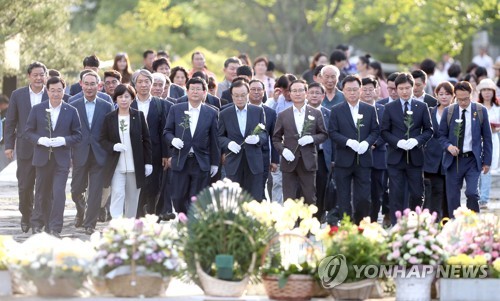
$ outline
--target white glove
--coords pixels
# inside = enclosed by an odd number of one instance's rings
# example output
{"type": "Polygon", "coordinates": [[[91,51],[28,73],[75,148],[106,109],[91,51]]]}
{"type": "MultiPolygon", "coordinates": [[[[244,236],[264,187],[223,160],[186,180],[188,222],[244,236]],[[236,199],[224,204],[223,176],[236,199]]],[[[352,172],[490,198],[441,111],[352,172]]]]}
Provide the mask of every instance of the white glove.
{"type": "Polygon", "coordinates": [[[359,143],[358,152],[357,150],[358,154],[362,155],[363,154],[368,150],[369,146],[368,142],[364,141],[363,141],[359,143]]]}
{"type": "Polygon", "coordinates": [[[117,152],[123,152],[127,151],[127,147],[123,144],[121,143],[117,143],[113,146],[113,150],[117,152]]]}
{"type": "Polygon", "coordinates": [[[214,165],[211,165],[210,170],[210,176],[213,177],[217,174],[218,170],[218,166],[214,165]]]}
{"type": "Polygon", "coordinates": [[[153,170],[153,166],[150,164],[145,164],[145,175],[147,178],[150,174],[151,176],[151,174],[153,170]]]}
{"type": "Polygon", "coordinates": [[[40,137],[37,142],[38,144],[46,147],[50,147],[51,145],[50,146],[51,142],[51,138],[50,140],[48,137],[40,137]]]}
{"type": "Polygon", "coordinates": [[[306,135],[302,137],[298,140],[298,144],[302,146],[304,146],[310,144],[314,142],[313,137],[309,135],[306,135]]]}
{"type": "Polygon", "coordinates": [[[295,158],[294,154],[288,149],[286,148],[284,148],[282,154],[285,159],[290,162],[294,160],[295,158]]]}
{"type": "Polygon", "coordinates": [[[346,143],[346,146],[350,147],[353,151],[357,152],[359,148],[359,142],[355,140],[351,139],[348,139],[346,143]]]}
{"type": "Polygon", "coordinates": [[[60,147],[66,145],[66,142],[64,137],[55,137],[57,138],[52,138],[51,141],[50,146],[55,147],[60,147]]]}
{"type": "Polygon", "coordinates": [[[260,139],[259,140],[259,136],[255,135],[251,135],[249,136],[245,139],[245,143],[252,145],[254,145],[258,143],[260,139]]]}
{"type": "Polygon", "coordinates": [[[408,150],[407,145],[407,140],[403,139],[399,140],[397,143],[397,147],[402,149],[404,150],[408,150]]]}
{"type": "Polygon", "coordinates": [[[176,148],[179,150],[183,148],[184,144],[184,143],[181,139],[177,138],[173,138],[171,144],[176,148]]]}
{"type": "Polygon", "coordinates": [[[241,146],[235,142],[234,141],[230,141],[232,142],[229,142],[228,147],[229,150],[234,153],[237,154],[240,152],[241,148],[241,146]]]}
{"type": "Polygon", "coordinates": [[[418,141],[414,138],[409,138],[411,139],[408,139],[406,144],[407,150],[411,150],[412,149],[418,145],[418,141]]]}

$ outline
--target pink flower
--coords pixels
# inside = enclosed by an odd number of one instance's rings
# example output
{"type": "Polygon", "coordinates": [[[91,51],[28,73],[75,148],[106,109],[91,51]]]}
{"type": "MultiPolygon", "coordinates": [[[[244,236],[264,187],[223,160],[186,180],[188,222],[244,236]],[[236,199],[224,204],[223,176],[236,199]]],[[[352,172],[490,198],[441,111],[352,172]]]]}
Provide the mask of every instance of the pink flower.
{"type": "Polygon", "coordinates": [[[409,208],[406,208],[403,212],[404,216],[408,216],[411,211],[409,208]]]}
{"type": "Polygon", "coordinates": [[[188,218],[185,214],[185,213],[182,212],[178,214],[178,217],[179,221],[185,224],[188,222],[188,218]]]}
{"type": "Polygon", "coordinates": [[[198,200],[197,199],[196,196],[192,196],[191,198],[191,202],[194,203],[198,200]]]}
{"type": "Polygon", "coordinates": [[[410,264],[416,264],[418,263],[418,259],[414,256],[413,256],[411,257],[410,257],[408,261],[409,261],[410,264]]]}
{"type": "Polygon", "coordinates": [[[415,209],[415,211],[417,214],[421,214],[422,212],[421,208],[419,207],[421,206],[417,206],[415,209]]]}
{"type": "Polygon", "coordinates": [[[402,211],[396,211],[395,214],[396,218],[399,219],[400,219],[402,215],[401,212],[402,211]]]}
{"type": "Polygon", "coordinates": [[[400,257],[400,252],[399,250],[395,250],[391,255],[392,255],[392,258],[397,259],[400,257]]]}

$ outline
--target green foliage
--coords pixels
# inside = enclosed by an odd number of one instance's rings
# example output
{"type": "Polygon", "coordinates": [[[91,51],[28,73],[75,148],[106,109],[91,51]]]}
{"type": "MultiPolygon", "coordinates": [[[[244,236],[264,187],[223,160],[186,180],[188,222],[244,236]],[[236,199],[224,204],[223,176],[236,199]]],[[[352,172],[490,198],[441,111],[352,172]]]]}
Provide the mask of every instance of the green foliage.
{"type": "MultiPolygon", "coordinates": [[[[181,244],[184,248],[182,252],[187,265],[184,273],[194,282],[199,283],[195,263],[196,257],[204,271],[212,276],[216,276],[215,263],[215,257],[219,254],[234,255],[233,281],[238,281],[245,277],[250,266],[253,253],[261,254],[269,232],[266,227],[253,218],[245,214],[242,210],[242,204],[252,200],[251,196],[240,188],[238,184],[227,181],[219,181],[201,192],[189,210],[187,226],[180,225],[181,244]],[[248,236],[253,238],[255,245],[252,244],[248,236]],[[232,221],[232,225],[225,223],[225,221],[232,221]]],[[[252,276],[257,273],[259,266],[257,261],[252,276]]]]}
{"type": "Polygon", "coordinates": [[[315,265],[311,265],[307,260],[299,264],[291,264],[286,268],[281,265],[281,256],[278,252],[271,257],[270,266],[261,269],[262,275],[278,275],[279,277],[278,283],[280,288],[285,287],[289,276],[298,274],[303,275],[307,275],[316,276],[317,267],[315,265]]]}
{"type": "Polygon", "coordinates": [[[384,233],[382,228],[378,229],[374,223],[370,224],[365,224],[367,231],[370,227],[370,235],[364,235],[365,229],[353,224],[348,216],[344,216],[340,226],[333,231],[331,231],[333,235],[332,239],[329,243],[326,256],[341,254],[345,255],[348,270],[346,282],[352,282],[365,279],[362,273],[360,278],[356,278],[356,273],[353,265],[378,265],[382,264],[388,251],[388,247],[384,239],[377,239],[381,233],[384,233]]]}

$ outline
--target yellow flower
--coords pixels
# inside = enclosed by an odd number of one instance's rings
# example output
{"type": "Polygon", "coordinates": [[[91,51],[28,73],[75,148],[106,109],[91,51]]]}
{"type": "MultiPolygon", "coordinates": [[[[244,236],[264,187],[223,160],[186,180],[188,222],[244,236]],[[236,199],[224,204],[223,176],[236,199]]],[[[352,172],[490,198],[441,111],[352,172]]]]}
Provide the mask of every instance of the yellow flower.
{"type": "Polygon", "coordinates": [[[487,263],[487,262],[486,258],[482,255],[476,255],[473,260],[473,265],[486,265],[487,263]]]}
{"type": "Polygon", "coordinates": [[[493,268],[498,272],[500,272],[500,258],[497,258],[493,263],[493,268]]]}

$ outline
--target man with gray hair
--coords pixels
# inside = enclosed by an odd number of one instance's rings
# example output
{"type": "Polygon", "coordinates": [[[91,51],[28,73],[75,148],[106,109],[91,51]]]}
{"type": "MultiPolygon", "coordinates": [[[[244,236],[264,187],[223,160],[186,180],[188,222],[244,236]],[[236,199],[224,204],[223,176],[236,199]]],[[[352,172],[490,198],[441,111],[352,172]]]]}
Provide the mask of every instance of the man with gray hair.
{"type": "MultiPolygon", "coordinates": [[[[101,92],[102,86],[101,80],[99,76],[99,79],[97,93],[97,97],[101,98],[110,103],[113,103],[111,96],[103,92],[101,92]]],[[[83,90],[81,90],[81,91],[72,96],[68,99],[68,103],[72,104],[71,103],[76,100],[82,98],[84,94],[83,90]]],[[[94,70],[87,69],[80,72],[80,79],[79,83],[83,88],[83,84],[82,80],[84,75],[92,71],[97,74],[94,70]]]]}
{"type": "Polygon", "coordinates": [[[76,206],[77,212],[75,220],[75,227],[79,227],[84,226],[85,233],[89,235],[93,233],[95,228],[100,208],[103,190],[103,171],[105,163],[107,160],[107,153],[99,142],[101,130],[105,115],[115,109],[110,103],[97,96],[97,92],[99,88],[100,78],[96,72],[89,70],[82,78],[83,97],[73,101],[71,105],[76,108],[80,117],[82,140],[73,146],[71,152],[73,165],[73,169],[71,185],[71,194],[76,206]],[[84,199],[88,188],[88,193],[87,200],[84,199]]]}
{"type": "Polygon", "coordinates": [[[333,65],[325,65],[321,70],[319,78],[320,83],[322,83],[325,88],[325,97],[322,103],[322,106],[330,110],[331,110],[334,105],[342,103],[345,101],[344,94],[337,87],[339,77],[340,73],[339,69],[333,65]]]}
{"type": "Polygon", "coordinates": [[[157,204],[158,198],[161,190],[161,179],[162,171],[168,169],[168,158],[171,157],[169,146],[162,136],[168,113],[173,103],[151,95],[151,91],[153,83],[153,76],[147,69],[141,69],[132,80],[137,91],[137,95],[131,106],[133,108],[143,112],[146,118],[150,134],[152,144],[153,170],[150,171],[146,170],[147,175],[145,187],[141,190],[137,215],[138,217],[156,213],[156,209],[157,205],[161,208],[163,204],[157,204]]]}

